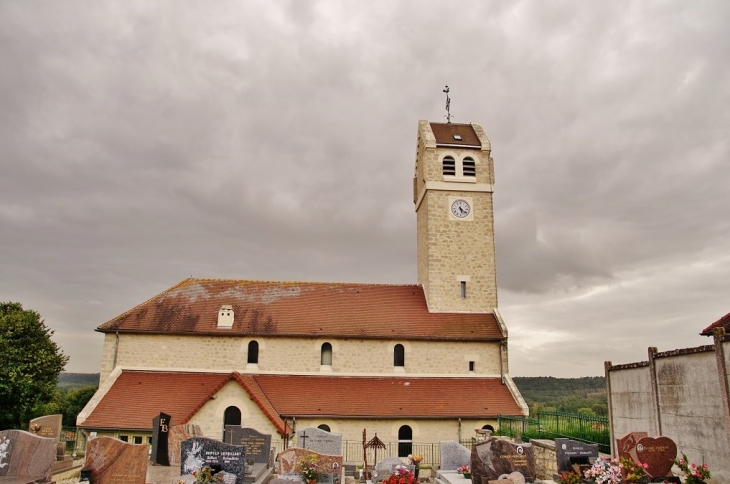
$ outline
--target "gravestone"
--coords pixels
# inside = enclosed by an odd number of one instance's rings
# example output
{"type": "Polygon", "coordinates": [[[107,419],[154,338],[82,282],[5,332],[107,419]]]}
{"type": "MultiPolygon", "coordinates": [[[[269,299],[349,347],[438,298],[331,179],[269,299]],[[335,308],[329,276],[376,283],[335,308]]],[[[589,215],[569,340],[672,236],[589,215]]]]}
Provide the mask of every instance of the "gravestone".
{"type": "Polygon", "coordinates": [[[181,448],[180,447],[182,442],[194,437],[204,437],[199,425],[188,424],[182,425],[170,426],[168,436],[168,456],[170,465],[180,465],[181,448]]]}
{"type": "Polygon", "coordinates": [[[279,465],[279,475],[285,477],[299,475],[297,464],[302,458],[308,455],[314,455],[317,459],[319,463],[320,473],[325,474],[332,477],[325,480],[330,480],[334,484],[344,482],[343,467],[343,457],[340,455],[328,455],[322,454],[305,449],[293,447],[285,450],[279,453],[277,457],[279,465]]]}
{"type": "Polygon", "coordinates": [[[243,484],[245,467],[245,449],[241,446],[232,445],[204,437],[195,437],[181,442],[181,475],[191,474],[200,470],[204,465],[219,471],[225,471],[224,481],[227,484],[243,484]]]}
{"type": "Polygon", "coordinates": [[[242,428],[238,426],[226,426],[226,430],[225,434],[227,443],[235,445],[240,445],[245,448],[247,458],[252,458],[255,463],[265,463],[269,468],[269,460],[271,448],[271,442],[272,436],[269,434],[263,434],[251,428],[242,428]]]}
{"type": "Polygon", "coordinates": [[[56,460],[57,439],[40,437],[28,432],[17,430],[2,430],[0,434],[0,481],[15,478],[23,478],[25,483],[37,480],[43,482],[49,482],[52,478],[52,468],[56,460]]]}
{"type": "Polygon", "coordinates": [[[309,427],[297,432],[297,441],[300,447],[322,454],[333,455],[342,455],[342,433],[331,433],[317,428],[309,427]]]}
{"type": "Polygon", "coordinates": [[[171,416],[162,412],[152,420],[152,425],[153,434],[152,437],[152,445],[150,459],[153,464],[168,466],[170,465],[170,461],[168,451],[168,438],[171,420],[171,416]]]}
{"type": "Polygon", "coordinates": [[[404,466],[405,465],[402,459],[397,457],[385,457],[376,463],[372,471],[373,475],[374,481],[381,481],[386,480],[389,476],[393,474],[395,467],[399,465],[404,466]]]}
{"type": "Polygon", "coordinates": [[[471,455],[471,467],[472,481],[476,484],[485,484],[491,480],[498,480],[500,476],[507,475],[517,472],[521,474],[527,482],[533,482],[536,476],[534,451],[531,444],[527,443],[517,444],[504,440],[491,437],[485,441],[476,443],[473,447],[471,455]]]}
{"type": "Polygon", "coordinates": [[[85,460],[83,468],[91,471],[91,482],[102,483],[127,484],[145,484],[149,457],[149,444],[130,444],[111,437],[97,437],[87,443],[85,460]]]}
{"type": "Polygon", "coordinates": [[[662,478],[674,475],[671,471],[672,466],[677,454],[677,447],[674,441],[667,437],[662,436],[657,438],[649,437],[644,437],[638,440],[636,447],[637,461],[649,466],[644,471],[652,478],[662,478]]]}
{"type": "Polygon", "coordinates": [[[629,458],[637,462],[638,458],[636,452],[636,445],[641,438],[648,437],[648,432],[630,432],[621,437],[616,440],[616,450],[619,458],[629,458]]]}
{"type": "Polygon", "coordinates": [[[589,444],[565,438],[556,438],[555,443],[558,473],[560,473],[573,470],[573,464],[584,465],[592,465],[598,457],[599,451],[598,444],[589,444]]]}
{"type": "Polygon", "coordinates": [[[455,470],[464,465],[470,465],[471,456],[471,452],[469,449],[455,441],[440,441],[440,470],[455,470]]]}
{"type": "Polygon", "coordinates": [[[62,414],[56,414],[54,415],[50,415],[39,417],[30,421],[29,424],[29,432],[41,437],[51,438],[58,441],[60,437],[62,426],[62,414]]]}

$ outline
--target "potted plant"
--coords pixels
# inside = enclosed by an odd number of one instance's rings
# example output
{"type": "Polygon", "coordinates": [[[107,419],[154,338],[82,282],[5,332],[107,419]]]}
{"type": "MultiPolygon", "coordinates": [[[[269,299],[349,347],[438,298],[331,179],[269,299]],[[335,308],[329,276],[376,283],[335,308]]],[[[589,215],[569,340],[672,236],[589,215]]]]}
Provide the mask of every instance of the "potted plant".
{"type": "Polygon", "coordinates": [[[298,461],[296,468],[304,481],[309,484],[315,484],[319,478],[320,470],[320,465],[318,457],[313,454],[308,454],[298,461]]]}
{"type": "Polygon", "coordinates": [[[469,465],[464,465],[460,467],[457,470],[458,473],[462,474],[465,479],[471,479],[471,469],[469,465]]]}
{"type": "Polygon", "coordinates": [[[207,466],[203,466],[197,471],[193,472],[194,477],[195,475],[196,482],[205,483],[215,483],[222,482],[223,477],[222,473],[216,473],[211,467],[207,466]]]}
{"type": "Polygon", "coordinates": [[[710,470],[706,464],[698,465],[694,463],[689,464],[686,454],[682,453],[682,459],[675,459],[674,463],[678,466],[685,476],[685,484],[703,484],[705,480],[710,478],[711,476],[710,470]]]}

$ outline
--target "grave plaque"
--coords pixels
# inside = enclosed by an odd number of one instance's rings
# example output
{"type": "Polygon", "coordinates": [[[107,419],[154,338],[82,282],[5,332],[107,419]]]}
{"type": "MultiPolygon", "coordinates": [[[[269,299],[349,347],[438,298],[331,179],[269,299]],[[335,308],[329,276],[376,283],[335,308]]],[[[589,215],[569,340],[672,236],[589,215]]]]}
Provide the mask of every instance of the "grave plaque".
{"type": "Polygon", "coordinates": [[[473,447],[471,455],[471,467],[472,481],[476,484],[485,484],[490,480],[498,480],[500,476],[507,475],[517,472],[521,474],[527,482],[533,482],[536,476],[534,452],[531,444],[527,443],[516,444],[505,440],[490,437],[487,441],[476,443],[473,447]]]}
{"type": "Polygon", "coordinates": [[[297,440],[300,447],[322,454],[333,455],[341,455],[342,451],[342,433],[332,433],[316,428],[309,427],[297,432],[297,440]]]}
{"type": "Polygon", "coordinates": [[[19,430],[2,430],[0,434],[0,481],[15,478],[22,478],[27,480],[21,482],[29,482],[33,480],[38,480],[42,482],[50,482],[52,474],[52,467],[56,461],[56,451],[57,441],[51,438],[39,437],[31,433],[19,430]]]}
{"type": "Polygon", "coordinates": [[[204,465],[219,471],[225,471],[224,481],[227,484],[243,484],[245,465],[245,450],[243,446],[232,445],[202,437],[195,437],[181,442],[181,475],[199,471],[204,465]]]}
{"type": "Polygon", "coordinates": [[[111,437],[97,437],[87,443],[85,462],[83,468],[91,470],[91,481],[101,483],[128,484],[145,484],[149,455],[149,444],[130,444],[111,437]]]}
{"type": "Polygon", "coordinates": [[[455,441],[442,441],[439,443],[440,449],[440,470],[455,470],[464,465],[470,465],[471,451],[467,448],[455,441]]]}
{"type": "Polygon", "coordinates": [[[29,432],[41,437],[51,438],[59,441],[62,427],[62,414],[56,414],[54,415],[50,415],[39,417],[30,421],[29,426],[29,432]]]}
{"type": "Polygon", "coordinates": [[[616,440],[616,450],[619,458],[629,458],[637,462],[638,458],[636,452],[636,445],[641,438],[648,437],[648,432],[631,432],[621,437],[616,440]]]}
{"type": "Polygon", "coordinates": [[[343,482],[343,457],[340,455],[326,455],[300,448],[295,447],[283,451],[278,454],[277,459],[279,463],[279,472],[280,476],[285,476],[299,475],[299,470],[297,464],[304,456],[312,454],[316,457],[322,474],[327,474],[331,475],[333,484],[343,482]]]}
{"type": "Polygon", "coordinates": [[[673,475],[671,471],[672,466],[677,454],[677,447],[673,440],[667,437],[644,437],[639,440],[636,445],[636,451],[638,458],[638,462],[649,465],[644,471],[652,478],[661,478],[673,475]]]}
{"type": "Polygon", "coordinates": [[[261,433],[251,428],[242,428],[238,426],[226,426],[226,442],[230,444],[243,446],[246,450],[246,454],[247,458],[253,458],[254,463],[265,463],[268,467],[271,445],[271,435],[261,433]]]}
{"type": "Polygon", "coordinates": [[[202,437],[203,435],[199,425],[189,424],[182,425],[170,426],[168,437],[168,455],[170,465],[179,465],[181,452],[180,446],[183,441],[195,437],[202,437]]]}
{"type": "Polygon", "coordinates": [[[168,438],[171,420],[171,416],[165,413],[161,413],[153,419],[152,424],[153,435],[152,436],[152,446],[150,458],[152,463],[165,466],[170,466],[170,461],[168,453],[168,438]]]}
{"type": "Polygon", "coordinates": [[[555,444],[558,472],[559,473],[571,471],[574,464],[585,465],[592,465],[598,457],[599,451],[598,444],[589,444],[564,438],[555,439],[555,444]]]}

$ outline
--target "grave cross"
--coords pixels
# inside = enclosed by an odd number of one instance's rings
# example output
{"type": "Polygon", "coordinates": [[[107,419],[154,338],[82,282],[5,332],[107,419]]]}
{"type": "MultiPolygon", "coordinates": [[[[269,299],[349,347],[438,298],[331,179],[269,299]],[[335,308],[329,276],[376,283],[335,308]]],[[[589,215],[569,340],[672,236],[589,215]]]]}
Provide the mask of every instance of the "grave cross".
{"type": "Polygon", "coordinates": [[[306,450],[306,440],[308,437],[306,433],[306,431],[302,431],[301,436],[302,444],[302,448],[305,448],[306,450]]]}

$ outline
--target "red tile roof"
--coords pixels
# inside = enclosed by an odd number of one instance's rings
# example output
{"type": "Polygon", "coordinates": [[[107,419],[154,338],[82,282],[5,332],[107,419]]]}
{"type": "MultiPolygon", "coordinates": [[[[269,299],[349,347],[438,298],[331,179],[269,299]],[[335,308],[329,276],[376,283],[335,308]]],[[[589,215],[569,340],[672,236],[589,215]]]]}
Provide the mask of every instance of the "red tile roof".
{"type": "Polygon", "coordinates": [[[230,374],[145,372],[139,371],[123,371],[114,384],[83,423],[82,427],[95,428],[151,429],[152,419],[162,412],[170,414],[172,425],[183,424],[197,412],[204,403],[230,379],[230,374]]]}
{"type": "Polygon", "coordinates": [[[195,279],[191,278],[183,281],[149,300],[101,325],[97,330],[103,332],[230,334],[297,336],[311,336],[456,340],[467,339],[478,341],[504,339],[499,324],[492,313],[429,313],[422,287],[417,285],[356,284],[344,283],[280,282],[195,279]],[[217,329],[218,311],[223,304],[233,306],[235,317],[233,329],[217,329]]]}
{"type": "Polygon", "coordinates": [[[700,334],[707,336],[713,336],[713,330],[718,327],[723,327],[726,333],[726,334],[730,334],[730,312],[724,316],[704,329],[700,334]]]}
{"type": "Polygon", "coordinates": [[[437,146],[445,144],[452,145],[474,146],[481,147],[481,143],[471,124],[443,123],[430,123],[431,129],[436,140],[437,146]],[[461,140],[454,139],[454,135],[460,136],[461,140]]]}
{"type": "Polygon", "coordinates": [[[186,423],[225,383],[233,379],[241,385],[281,433],[285,427],[281,417],[324,416],[347,418],[359,417],[368,418],[485,418],[500,415],[521,415],[521,411],[506,385],[502,384],[499,378],[431,378],[308,376],[157,372],[139,371],[123,371],[112,387],[80,427],[88,428],[151,429],[152,418],[162,411],[171,415],[173,425],[186,423]]]}

